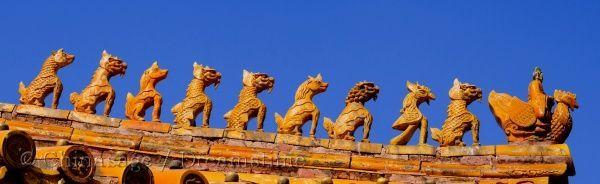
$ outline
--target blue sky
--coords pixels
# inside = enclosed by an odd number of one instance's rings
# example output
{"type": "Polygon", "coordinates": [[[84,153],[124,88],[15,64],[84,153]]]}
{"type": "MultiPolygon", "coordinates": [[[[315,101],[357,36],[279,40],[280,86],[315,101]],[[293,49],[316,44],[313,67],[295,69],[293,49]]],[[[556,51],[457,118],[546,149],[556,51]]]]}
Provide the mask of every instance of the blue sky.
{"type": "MultiPolygon", "coordinates": [[[[193,61],[213,67],[223,74],[221,88],[206,90],[215,104],[211,126],[221,128],[226,125],[221,116],[235,104],[241,85],[242,69],[268,73],[276,78],[274,93],[259,95],[268,106],[265,130],[274,132],[273,112],[284,113],[292,102],[295,89],[307,76],[322,73],[325,81],[331,82],[328,91],[314,98],[324,117],[336,118],[342,109],[347,91],[356,82],[366,80],[375,82],[381,89],[378,101],[366,104],[375,119],[371,135],[372,142],[385,143],[400,132],[391,129],[392,122],[398,117],[402,99],[407,92],[404,85],[406,80],[417,81],[430,87],[439,98],[429,106],[422,105],[421,110],[429,118],[431,127],[441,127],[449,100],[447,94],[454,78],[475,84],[482,88],[486,98],[491,90],[509,93],[525,99],[533,68],[538,65],[544,70],[546,91],[550,93],[556,88],[576,92],[581,108],[574,112],[574,129],[568,141],[576,164],[577,176],[572,178],[573,183],[591,183],[600,181],[594,173],[600,161],[597,156],[597,133],[600,128],[596,104],[600,103],[597,72],[600,67],[600,1],[498,1],[492,2],[470,1],[417,2],[393,1],[263,1],[257,2],[243,1],[180,3],[158,3],[143,1],[109,2],[58,1],[23,2],[3,1],[0,5],[0,82],[4,88],[0,93],[0,102],[18,103],[17,85],[19,81],[30,82],[51,50],[62,48],[76,55],[75,63],[59,72],[65,87],[60,109],[73,109],[67,98],[69,93],[83,90],[98,64],[103,49],[126,60],[130,65],[125,77],[111,80],[118,94],[111,116],[123,118],[126,92],[137,92],[140,74],[155,60],[170,71],[168,78],[157,86],[164,96],[163,121],[173,121],[169,109],[183,98],[187,84],[191,78],[193,61]]],[[[505,144],[505,137],[493,118],[485,98],[482,103],[474,103],[469,107],[481,120],[481,144],[505,144]]],[[[321,118],[317,137],[326,137],[321,118]]],[[[256,126],[253,120],[249,127],[253,130],[256,126]]],[[[470,134],[464,138],[470,143],[470,134]]]]}

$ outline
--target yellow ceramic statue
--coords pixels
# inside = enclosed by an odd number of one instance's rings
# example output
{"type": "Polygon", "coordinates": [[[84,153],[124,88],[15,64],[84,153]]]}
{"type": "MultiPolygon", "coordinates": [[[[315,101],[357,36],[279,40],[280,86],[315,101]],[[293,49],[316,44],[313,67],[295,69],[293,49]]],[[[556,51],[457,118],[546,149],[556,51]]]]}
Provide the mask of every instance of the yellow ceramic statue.
{"type": "Polygon", "coordinates": [[[473,146],[479,146],[479,130],[480,122],[477,117],[468,110],[467,106],[476,100],[480,100],[482,97],[482,90],[474,85],[466,83],[462,83],[456,78],[452,87],[449,92],[449,96],[451,100],[447,112],[447,117],[442,127],[442,131],[436,128],[431,128],[432,135],[432,139],[436,140],[440,145],[441,147],[450,146],[466,146],[462,139],[466,131],[472,130],[473,146]]]}
{"type": "Polygon", "coordinates": [[[143,74],[140,81],[140,90],[136,96],[134,96],[130,93],[127,94],[126,104],[125,109],[125,113],[126,117],[132,120],[142,121],[144,120],[145,112],[148,108],[152,106],[154,107],[152,117],[152,121],[156,122],[160,122],[160,117],[162,102],[162,97],[160,93],[156,90],[157,83],[161,81],[167,77],[168,70],[159,68],[158,62],[154,62],[151,67],[146,70],[143,74]]]}
{"type": "Polygon", "coordinates": [[[569,92],[558,90],[554,91],[554,99],[546,94],[542,85],[543,79],[543,75],[540,69],[536,67],[533,74],[533,78],[528,87],[528,102],[524,102],[516,97],[503,93],[491,92],[488,98],[491,110],[499,124],[506,134],[509,143],[538,142],[564,143],[570,132],[572,127],[572,119],[570,113],[571,110],[578,107],[575,94],[569,92]],[[551,110],[554,104],[554,100],[558,103],[553,113],[551,110]]]}
{"type": "Polygon", "coordinates": [[[369,134],[373,118],[369,111],[364,106],[364,104],[371,99],[376,100],[379,89],[374,83],[368,82],[359,82],[350,90],[348,95],[346,98],[346,105],[344,109],[338,117],[335,123],[330,118],[324,118],[324,126],[330,138],[335,139],[341,139],[355,141],[354,133],[357,128],[364,125],[362,142],[369,142],[369,134]]]}
{"type": "Polygon", "coordinates": [[[212,102],[208,96],[204,92],[206,87],[213,85],[217,88],[221,79],[221,73],[207,66],[198,65],[197,63],[194,63],[193,78],[188,87],[186,92],[186,96],[183,101],[175,105],[171,110],[175,117],[174,122],[176,126],[181,127],[188,128],[196,125],[195,120],[200,111],[204,113],[203,116],[202,127],[209,128],[209,122],[212,109],[212,102]]]}
{"type": "Polygon", "coordinates": [[[257,94],[265,90],[272,91],[275,82],[273,77],[263,73],[254,73],[243,70],[243,87],[239,96],[238,102],[233,109],[227,112],[224,116],[227,122],[227,126],[226,129],[231,130],[246,130],[249,120],[255,117],[257,118],[257,131],[263,131],[263,124],[267,108],[265,104],[258,98],[257,94]]]}
{"type": "Polygon", "coordinates": [[[289,134],[302,135],[302,127],[308,120],[312,120],[312,125],[310,131],[310,137],[314,138],[315,134],[320,112],[316,105],[313,103],[312,98],[316,95],[325,91],[328,87],[328,83],[324,82],[320,73],[315,77],[309,76],[307,80],[300,85],[296,92],[295,96],[295,100],[294,104],[290,107],[285,116],[285,118],[275,112],[275,120],[278,126],[278,133],[283,134],[289,134]]]}
{"type": "Polygon", "coordinates": [[[417,128],[421,129],[419,140],[419,144],[426,144],[427,139],[428,123],[427,118],[421,113],[419,109],[419,105],[425,101],[429,105],[430,100],[434,100],[435,96],[428,87],[424,86],[425,85],[414,84],[408,81],[407,80],[406,87],[408,88],[409,92],[404,99],[403,104],[401,111],[401,115],[395,122],[391,127],[404,132],[402,134],[397,136],[390,141],[390,145],[406,145],[410,140],[417,128]]]}
{"type": "Polygon", "coordinates": [[[21,96],[19,100],[21,104],[40,106],[41,107],[45,106],[44,100],[50,93],[54,93],[53,94],[52,108],[57,109],[59,101],[63,88],[62,82],[57,75],[58,70],[72,63],[75,59],[74,55],[67,53],[62,48],[57,51],[52,53],[45,61],[42,66],[41,70],[34,80],[30,83],[28,87],[25,87],[24,83],[20,81],[18,91],[21,96]]]}
{"type": "Polygon", "coordinates": [[[70,101],[74,106],[74,111],[92,114],[96,114],[96,105],[103,101],[106,101],[104,111],[105,116],[109,115],[115,99],[115,92],[109,81],[114,75],[124,75],[127,68],[127,64],[117,57],[110,54],[103,50],[99,66],[93,75],[90,84],[79,94],[75,92],[71,93],[70,97],[70,101]]]}

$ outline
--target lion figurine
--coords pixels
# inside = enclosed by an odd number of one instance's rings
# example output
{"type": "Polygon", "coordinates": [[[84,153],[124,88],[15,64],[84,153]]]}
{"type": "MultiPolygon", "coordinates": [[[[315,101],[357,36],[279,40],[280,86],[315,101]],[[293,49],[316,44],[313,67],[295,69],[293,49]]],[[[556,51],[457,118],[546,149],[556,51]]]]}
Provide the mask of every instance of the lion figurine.
{"type": "Polygon", "coordinates": [[[62,83],[60,79],[57,75],[58,70],[73,63],[75,56],[66,52],[62,49],[58,49],[60,50],[54,52],[47,58],[43,64],[40,72],[26,88],[25,84],[22,82],[20,82],[18,91],[21,96],[19,100],[21,104],[38,106],[43,108],[45,105],[44,99],[51,93],[53,93],[52,109],[56,109],[58,106],[59,100],[61,96],[63,88],[62,83]]]}
{"type": "Polygon", "coordinates": [[[273,77],[263,73],[254,73],[243,70],[243,87],[240,93],[238,101],[234,108],[226,113],[224,117],[227,122],[226,130],[235,130],[237,131],[246,130],[249,120],[255,117],[257,118],[257,131],[263,131],[263,125],[267,108],[265,104],[258,98],[257,94],[265,90],[272,91],[275,81],[273,77]]]}
{"type": "Polygon", "coordinates": [[[278,133],[283,134],[292,134],[302,136],[302,127],[308,120],[312,120],[312,125],[310,131],[310,137],[314,138],[320,114],[319,110],[312,100],[315,95],[325,92],[329,84],[323,81],[321,74],[319,74],[315,77],[308,76],[308,79],[301,84],[296,91],[294,104],[289,108],[284,118],[276,112],[274,117],[278,127],[278,133]]]}
{"type": "Polygon", "coordinates": [[[126,117],[132,120],[142,121],[144,120],[145,112],[149,107],[154,106],[152,117],[152,121],[156,122],[160,122],[160,117],[162,102],[162,97],[160,93],[156,90],[157,83],[163,80],[167,77],[168,70],[159,68],[158,62],[154,62],[143,74],[140,81],[140,90],[136,96],[134,96],[130,93],[127,94],[126,104],[125,109],[125,113],[126,117]]]}
{"type": "Polygon", "coordinates": [[[340,139],[353,141],[355,140],[354,133],[357,128],[364,125],[362,142],[369,143],[369,134],[373,118],[369,111],[365,108],[364,104],[368,101],[372,99],[375,101],[379,92],[379,88],[373,82],[358,82],[349,92],[345,100],[346,106],[340,114],[335,122],[328,118],[324,118],[324,127],[331,139],[340,139]]]}
{"type": "Polygon", "coordinates": [[[70,101],[74,106],[74,110],[78,112],[82,112],[90,114],[96,114],[96,105],[103,101],[106,101],[104,111],[104,116],[109,116],[115,99],[115,92],[110,83],[110,79],[114,76],[119,75],[124,76],[127,68],[127,64],[119,58],[108,53],[104,50],[98,67],[92,77],[90,84],[79,94],[75,92],[71,93],[70,97],[70,101]]]}
{"type": "Polygon", "coordinates": [[[462,139],[466,131],[472,130],[473,146],[479,146],[479,130],[480,122],[477,117],[468,110],[467,106],[476,100],[481,100],[482,96],[482,90],[474,85],[466,83],[462,83],[457,79],[455,79],[452,87],[449,92],[449,96],[451,100],[447,112],[447,117],[442,127],[442,131],[436,128],[431,128],[432,138],[439,143],[441,147],[450,146],[466,146],[462,139]]]}
{"type": "Polygon", "coordinates": [[[212,109],[212,101],[204,92],[206,87],[214,84],[215,90],[220,83],[221,77],[221,73],[207,66],[203,66],[196,63],[193,64],[193,78],[186,91],[186,95],[182,102],[175,105],[171,110],[175,117],[173,122],[179,127],[188,128],[196,125],[195,120],[197,116],[200,112],[203,112],[203,116],[202,127],[207,128],[209,127],[209,122],[212,109]]]}
{"type": "Polygon", "coordinates": [[[435,100],[435,96],[427,86],[412,83],[407,80],[406,86],[410,92],[406,96],[403,101],[403,106],[401,110],[401,115],[395,122],[391,127],[404,132],[391,140],[390,143],[392,145],[406,145],[413,135],[417,128],[421,129],[419,140],[419,144],[423,145],[426,144],[427,140],[428,123],[427,118],[423,115],[419,109],[419,105],[425,101],[428,105],[431,100],[435,100]]]}

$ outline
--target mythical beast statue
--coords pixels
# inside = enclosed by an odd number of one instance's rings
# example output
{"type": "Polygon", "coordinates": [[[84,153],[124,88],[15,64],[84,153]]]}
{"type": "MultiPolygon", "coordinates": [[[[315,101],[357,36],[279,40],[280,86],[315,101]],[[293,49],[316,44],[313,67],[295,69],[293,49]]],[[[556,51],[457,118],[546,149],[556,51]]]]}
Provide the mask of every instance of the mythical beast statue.
{"type": "Polygon", "coordinates": [[[324,126],[330,138],[335,139],[341,139],[353,141],[355,140],[354,133],[357,128],[364,125],[362,142],[369,142],[369,134],[373,118],[369,111],[364,106],[364,104],[371,99],[376,100],[380,89],[374,83],[368,82],[359,82],[350,90],[345,102],[346,106],[338,117],[335,123],[330,118],[324,118],[324,126]]]}
{"type": "Polygon", "coordinates": [[[206,87],[214,84],[215,90],[221,82],[221,73],[207,66],[203,66],[195,63],[193,65],[193,78],[186,91],[186,95],[182,102],[175,105],[171,110],[175,117],[173,122],[179,127],[188,128],[192,126],[196,126],[195,119],[200,112],[203,112],[203,116],[202,127],[207,128],[209,127],[209,122],[212,109],[212,101],[204,92],[206,87]]]}
{"type": "Polygon", "coordinates": [[[401,115],[395,122],[391,127],[404,132],[402,134],[397,136],[390,141],[390,145],[406,145],[413,135],[417,128],[421,129],[419,140],[419,144],[426,144],[427,139],[428,123],[427,118],[423,115],[419,109],[419,105],[425,101],[428,105],[431,100],[435,100],[435,96],[427,86],[421,85],[417,84],[419,83],[414,84],[408,81],[407,80],[406,86],[410,92],[406,96],[403,101],[403,106],[401,110],[401,115]]]}
{"type": "Polygon", "coordinates": [[[462,83],[457,79],[455,79],[452,87],[449,92],[449,96],[451,100],[447,112],[447,117],[442,127],[442,131],[436,128],[431,128],[432,135],[432,139],[436,140],[442,147],[447,146],[466,146],[462,139],[466,131],[472,130],[473,146],[479,146],[479,131],[480,123],[479,119],[468,110],[467,106],[476,100],[480,100],[482,97],[482,90],[474,85],[466,83],[462,83]]]}
{"type": "Polygon", "coordinates": [[[21,104],[40,106],[41,107],[45,106],[44,100],[50,93],[54,93],[53,94],[52,108],[56,109],[58,106],[59,100],[62,93],[63,87],[62,83],[60,79],[57,75],[58,70],[72,63],[75,59],[74,55],[67,53],[62,48],[57,51],[52,53],[44,62],[40,72],[29,85],[28,87],[25,87],[24,83],[20,81],[18,91],[21,96],[19,100],[21,104]]]}
{"type": "Polygon", "coordinates": [[[302,83],[298,88],[295,95],[295,102],[288,110],[284,118],[276,112],[274,117],[278,127],[278,133],[285,134],[289,134],[302,135],[302,127],[308,120],[312,120],[312,125],[310,131],[310,137],[314,138],[320,114],[319,110],[312,100],[314,96],[325,91],[329,84],[323,81],[321,74],[319,74],[315,77],[309,76],[307,80],[302,83]]]}
{"type": "Polygon", "coordinates": [[[123,76],[125,73],[128,65],[122,60],[117,57],[110,54],[103,50],[99,66],[96,70],[92,77],[90,84],[79,94],[75,92],[71,93],[70,97],[70,101],[74,106],[74,111],[92,114],[96,114],[96,107],[100,102],[105,101],[104,115],[107,116],[110,114],[115,98],[115,92],[110,83],[110,79],[114,76],[119,75],[123,76]]]}
{"type": "Polygon", "coordinates": [[[275,82],[273,77],[263,73],[254,73],[243,70],[243,87],[240,93],[238,101],[234,108],[226,113],[224,117],[227,122],[227,126],[226,129],[231,130],[246,130],[249,120],[255,117],[257,118],[257,131],[263,131],[263,125],[267,108],[265,104],[258,98],[257,94],[265,90],[272,91],[275,82]]]}
{"type": "Polygon", "coordinates": [[[496,119],[506,135],[509,143],[547,142],[554,143],[564,143],[570,132],[572,127],[572,119],[570,113],[571,110],[578,107],[575,94],[569,92],[558,90],[554,91],[554,99],[546,94],[542,85],[543,79],[543,75],[540,69],[536,67],[534,71],[533,78],[529,85],[528,92],[529,99],[526,103],[516,97],[502,93],[491,92],[488,99],[490,108],[496,119]],[[554,100],[559,103],[553,112],[551,110],[554,105],[554,100]]]}
{"type": "Polygon", "coordinates": [[[158,62],[154,62],[143,74],[140,81],[140,89],[137,95],[133,96],[130,92],[127,95],[125,110],[126,117],[132,120],[142,121],[144,120],[145,112],[148,108],[152,106],[154,107],[152,117],[152,121],[156,122],[160,122],[160,117],[162,102],[162,97],[160,93],[156,90],[157,83],[161,81],[167,77],[168,70],[159,68],[158,62]]]}

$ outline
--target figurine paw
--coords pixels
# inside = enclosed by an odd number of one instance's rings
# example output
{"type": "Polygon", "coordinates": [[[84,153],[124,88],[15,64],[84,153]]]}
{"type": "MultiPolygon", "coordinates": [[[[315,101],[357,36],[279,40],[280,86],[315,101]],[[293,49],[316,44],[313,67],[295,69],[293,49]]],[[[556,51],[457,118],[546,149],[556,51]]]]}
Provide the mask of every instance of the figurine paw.
{"type": "Polygon", "coordinates": [[[362,139],[361,142],[366,143],[370,143],[370,140],[368,139],[362,139]]]}

